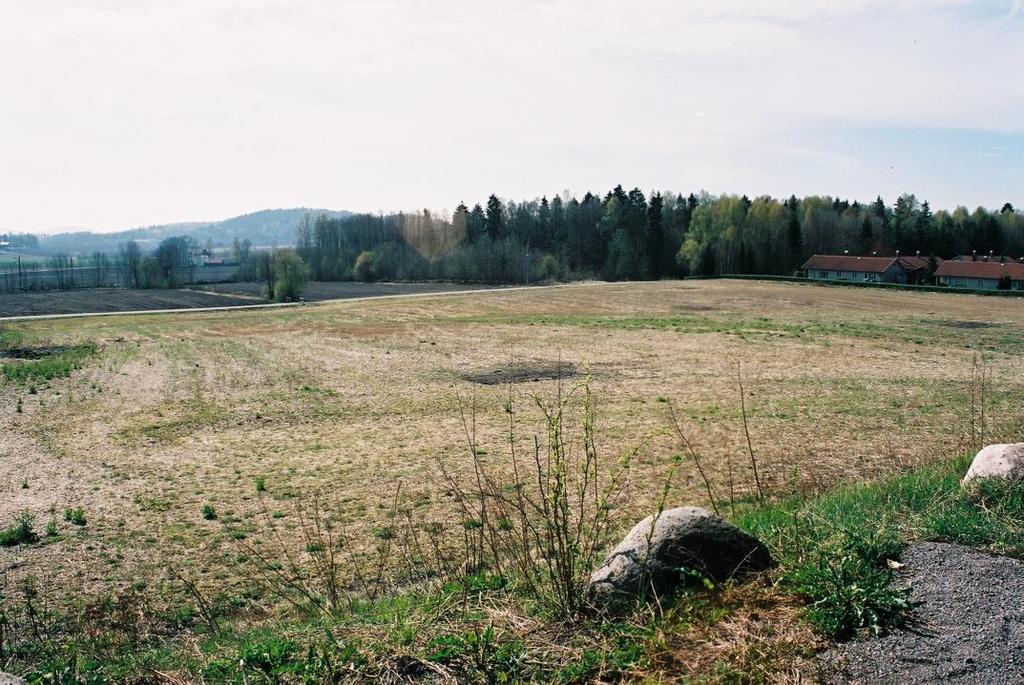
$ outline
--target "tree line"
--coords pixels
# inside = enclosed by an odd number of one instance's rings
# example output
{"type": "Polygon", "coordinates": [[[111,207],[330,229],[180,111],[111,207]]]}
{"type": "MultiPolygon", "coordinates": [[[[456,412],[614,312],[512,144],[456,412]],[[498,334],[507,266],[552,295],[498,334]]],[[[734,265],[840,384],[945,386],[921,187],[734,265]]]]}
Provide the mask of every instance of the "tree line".
{"type": "Polygon", "coordinates": [[[1024,256],[1024,215],[1007,202],[997,213],[984,208],[931,211],[929,203],[906,193],[889,206],[880,198],[867,204],[823,196],[784,199],[730,195],[651,193],[616,186],[602,197],[589,192],[579,198],[568,194],[519,202],[504,200],[494,195],[470,208],[462,202],[450,217],[434,213],[305,217],[297,228],[297,251],[317,280],[440,280],[511,283],[588,278],[637,280],[694,275],[748,274],[792,275],[811,254],[836,253],[893,255],[899,253],[947,258],[972,253],[1024,256]]]}
{"type": "MultiPolygon", "coordinates": [[[[308,212],[298,221],[295,250],[254,250],[249,240],[233,240],[232,253],[241,280],[263,281],[271,299],[297,299],[306,280],[375,280],[519,283],[586,278],[637,280],[696,275],[749,274],[792,275],[811,254],[836,253],[893,255],[898,253],[948,258],[965,253],[1024,256],[1024,215],[1007,202],[998,212],[982,208],[932,211],[928,203],[905,193],[890,206],[880,198],[866,204],[826,196],[780,199],[767,196],[649,193],[617,186],[602,196],[589,192],[580,197],[568,194],[516,202],[493,195],[471,207],[461,202],[451,215],[431,212],[344,215],[308,212]]],[[[54,256],[45,267],[0,271],[0,290],[33,289],[31,274],[45,275],[47,287],[70,288],[117,282],[130,288],[175,287],[194,282],[198,243],[188,236],[171,236],[161,241],[153,253],[145,253],[134,239],[121,244],[115,256],[98,253],[84,257],[54,256]]]]}

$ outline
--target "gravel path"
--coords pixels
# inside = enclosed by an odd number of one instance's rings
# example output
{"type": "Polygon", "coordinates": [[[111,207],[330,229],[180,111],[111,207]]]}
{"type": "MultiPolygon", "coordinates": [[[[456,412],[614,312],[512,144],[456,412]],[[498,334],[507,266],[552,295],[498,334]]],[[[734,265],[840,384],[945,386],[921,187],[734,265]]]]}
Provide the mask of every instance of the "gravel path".
{"type": "Polygon", "coordinates": [[[824,680],[833,683],[968,683],[975,685],[1024,683],[1024,562],[955,545],[932,543],[921,543],[910,546],[903,556],[904,567],[898,571],[895,582],[899,587],[911,587],[911,600],[920,604],[915,613],[916,621],[911,627],[881,638],[856,641],[837,646],[820,656],[824,680]]]}

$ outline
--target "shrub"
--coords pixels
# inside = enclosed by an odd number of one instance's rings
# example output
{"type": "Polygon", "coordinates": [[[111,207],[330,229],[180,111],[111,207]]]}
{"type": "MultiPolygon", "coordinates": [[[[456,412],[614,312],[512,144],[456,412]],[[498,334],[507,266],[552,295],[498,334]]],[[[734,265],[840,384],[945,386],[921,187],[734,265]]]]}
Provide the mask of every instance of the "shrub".
{"type": "Polygon", "coordinates": [[[215,508],[211,505],[204,505],[201,511],[203,519],[208,520],[214,520],[218,517],[215,508]]]}
{"type": "Polygon", "coordinates": [[[552,613],[562,617],[576,616],[586,610],[586,592],[590,574],[604,548],[612,541],[613,515],[623,494],[626,476],[641,446],[625,451],[611,466],[604,461],[597,447],[594,405],[588,379],[565,391],[560,387],[554,399],[533,398],[545,436],[536,436],[527,448],[520,447],[516,424],[517,410],[510,393],[505,408],[509,423],[506,439],[509,451],[506,462],[488,466],[475,436],[475,406],[461,408],[473,477],[467,484],[459,480],[442,464],[442,475],[454,496],[463,527],[460,571],[453,569],[443,552],[437,555],[439,570],[455,579],[490,568],[499,578],[513,580],[526,593],[541,600],[552,613]]]}
{"type": "Polygon", "coordinates": [[[33,528],[34,519],[29,513],[23,513],[17,517],[14,523],[10,526],[6,528],[0,529],[0,547],[12,547],[21,544],[31,544],[38,541],[38,536],[33,528]]]}

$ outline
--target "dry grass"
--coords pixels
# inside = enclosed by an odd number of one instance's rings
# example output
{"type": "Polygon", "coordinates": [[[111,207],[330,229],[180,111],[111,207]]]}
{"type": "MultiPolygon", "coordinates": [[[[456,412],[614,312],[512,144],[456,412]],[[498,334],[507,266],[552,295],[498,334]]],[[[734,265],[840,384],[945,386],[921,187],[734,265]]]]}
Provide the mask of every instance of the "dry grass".
{"type": "MultiPolygon", "coordinates": [[[[0,384],[0,525],[29,510],[41,524],[71,505],[85,509],[89,525],[75,530],[62,523],[59,542],[0,552],[0,575],[46,577],[75,594],[96,594],[145,579],[152,589],[174,585],[169,568],[186,571],[205,592],[245,585],[231,561],[238,552],[218,521],[203,520],[200,509],[206,504],[256,538],[267,521],[261,510],[280,511],[284,531],[296,529],[294,499],[298,494],[322,489],[340,503],[339,515],[364,536],[386,516],[399,481],[408,507],[419,520],[439,515],[449,507],[437,460],[455,461],[464,448],[456,392],[465,374],[492,372],[510,365],[571,365],[592,375],[602,445],[610,454],[649,439],[628,483],[630,508],[621,519],[626,526],[652,507],[677,447],[664,400],[671,400],[712,481],[724,488],[730,462],[738,497],[755,494],[736,386],[737,360],[741,360],[750,433],[765,490],[810,489],[897,472],[963,450],[973,440],[965,411],[975,355],[984,354],[992,375],[989,420],[1018,415],[1023,404],[1018,342],[1024,339],[1024,301],[969,296],[831,288],[775,283],[707,281],[636,284],[584,284],[561,288],[315,305],[290,310],[56,320],[17,325],[29,341],[95,340],[102,351],[82,370],[30,393],[24,385],[0,384]],[[263,478],[267,491],[257,494],[255,480],[263,478]]],[[[479,446],[491,455],[503,452],[505,387],[480,385],[475,388],[479,446]]],[[[703,483],[691,467],[680,471],[668,504],[708,504],[703,483]]],[[[762,643],[757,620],[737,619],[746,636],[720,636],[727,663],[743,659],[729,649],[762,643]]],[[[515,386],[519,395],[553,392],[555,380],[515,386]]],[[[781,620],[784,607],[763,614],[781,620]]]]}

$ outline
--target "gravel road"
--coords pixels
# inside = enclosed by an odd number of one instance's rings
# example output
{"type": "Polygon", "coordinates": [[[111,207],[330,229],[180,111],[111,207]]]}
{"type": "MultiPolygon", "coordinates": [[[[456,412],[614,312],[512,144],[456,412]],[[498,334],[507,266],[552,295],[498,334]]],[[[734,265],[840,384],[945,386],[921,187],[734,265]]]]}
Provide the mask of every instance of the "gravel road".
{"type": "Polygon", "coordinates": [[[1024,683],[1024,562],[955,545],[935,543],[917,543],[908,548],[901,559],[905,566],[897,572],[895,582],[899,587],[911,587],[911,600],[919,604],[914,625],[881,638],[855,641],[838,646],[820,655],[824,682],[850,684],[969,683],[973,685],[1024,683]]]}

